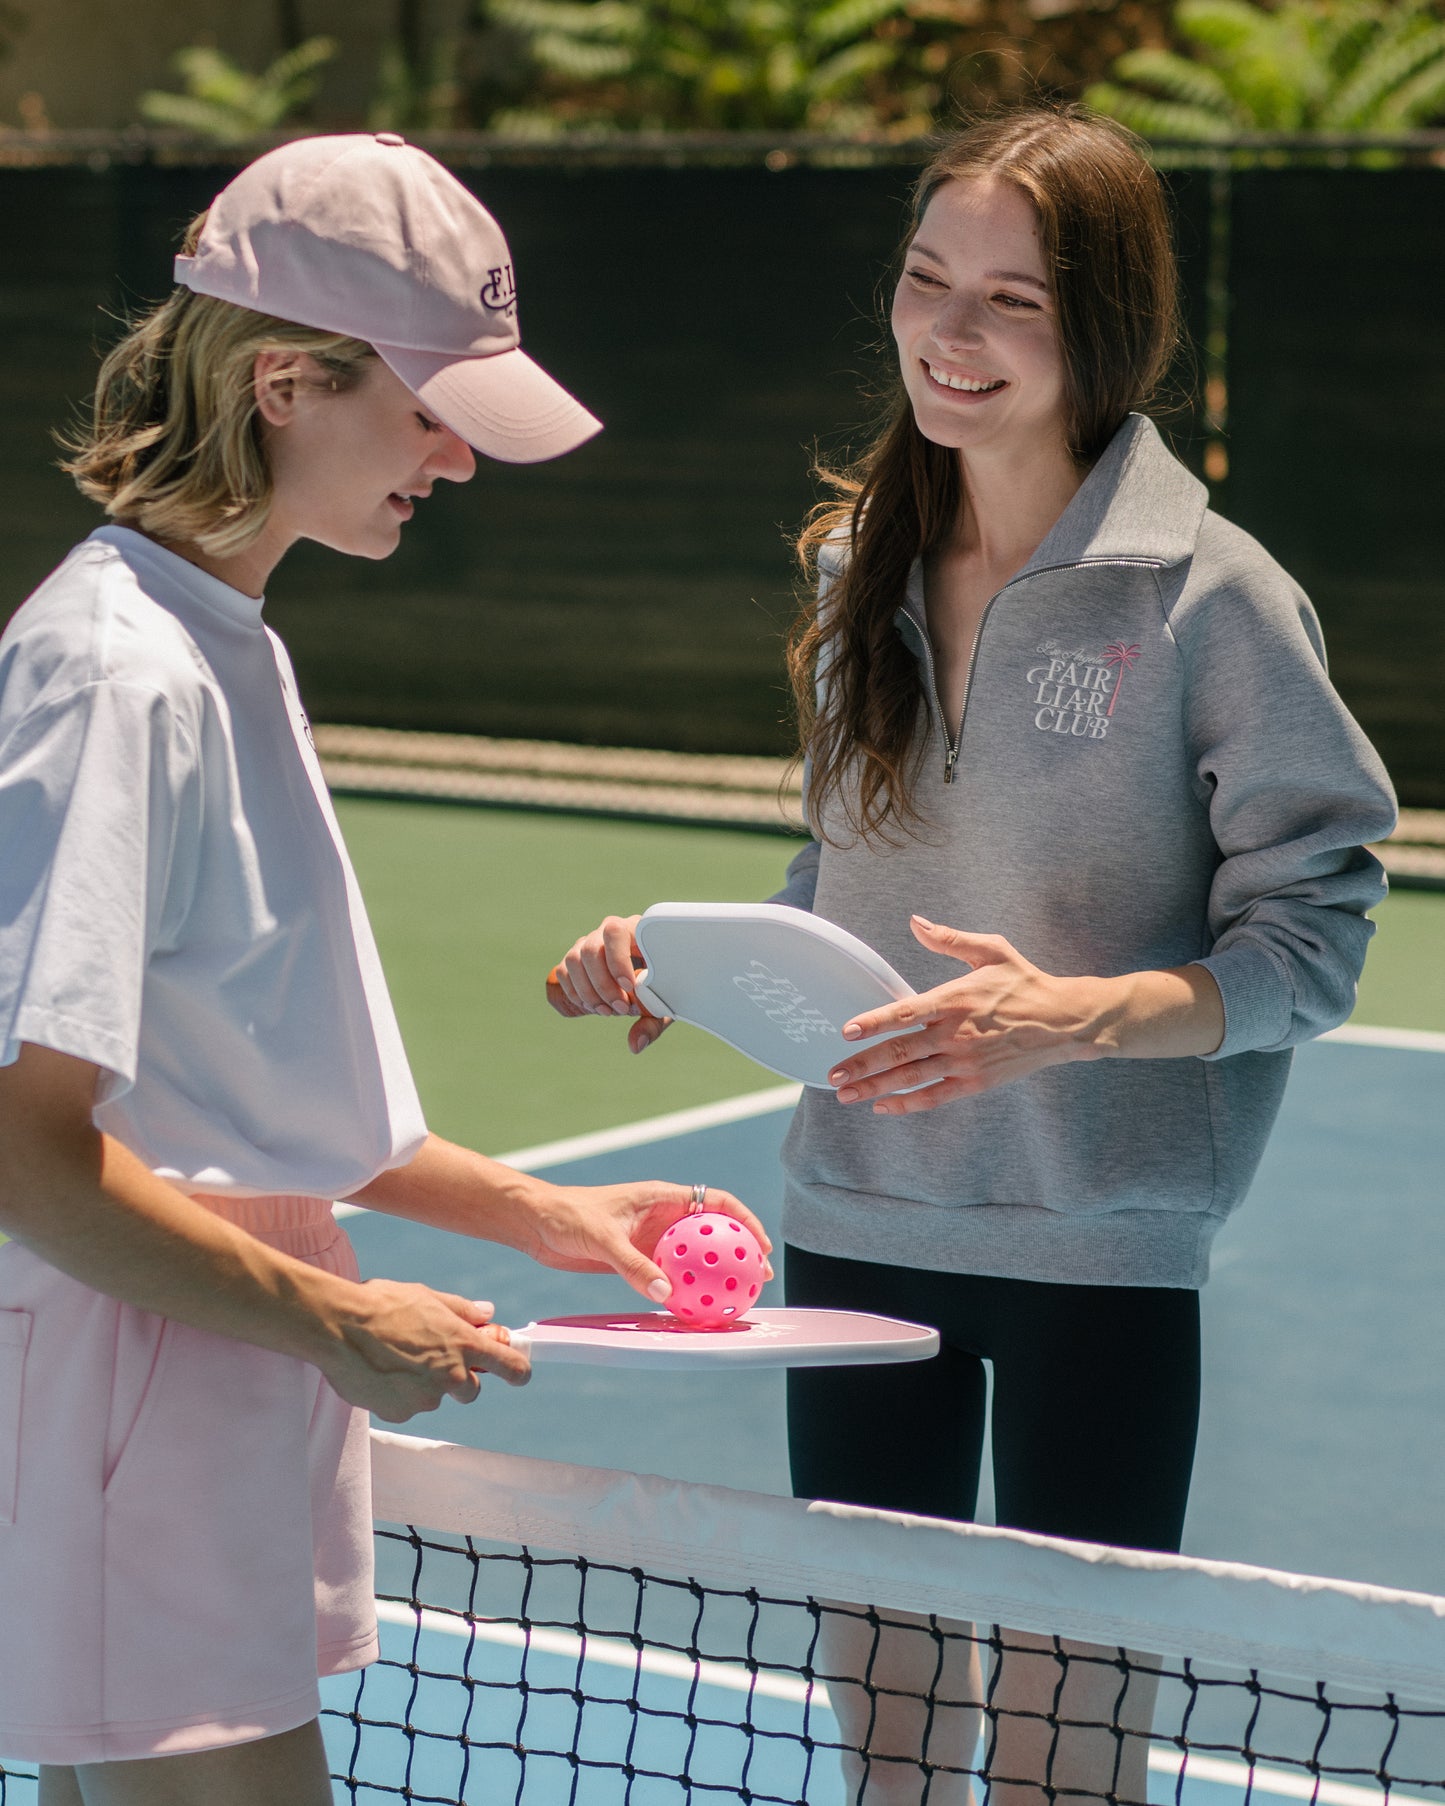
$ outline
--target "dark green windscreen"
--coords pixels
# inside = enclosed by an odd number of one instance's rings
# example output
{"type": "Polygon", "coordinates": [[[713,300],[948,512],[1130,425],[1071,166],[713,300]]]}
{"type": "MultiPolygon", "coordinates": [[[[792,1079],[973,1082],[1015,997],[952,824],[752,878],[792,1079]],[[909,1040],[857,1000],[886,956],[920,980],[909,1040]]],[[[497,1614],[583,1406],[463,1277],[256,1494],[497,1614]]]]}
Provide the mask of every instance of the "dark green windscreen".
{"type": "MultiPolygon", "coordinates": [[[[794,605],[789,537],[817,492],[809,473],[814,442],[836,455],[883,378],[874,294],[902,225],[909,168],[611,167],[575,163],[458,171],[501,218],[517,258],[524,346],[607,422],[602,438],[557,463],[522,468],[484,462],[469,487],[439,486],[391,560],[373,565],[302,546],[274,577],[267,614],[292,647],[310,711],[321,720],[716,751],[789,750],[780,637],[794,605]]],[[[1437,324],[1445,267],[1444,172],[1273,169],[1238,173],[1212,196],[1229,207],[1228,327],[1231,470],[1216,500],[1287,562],[1320,603],[1339,685],[1381,747],[1409,801],[1445,804],[1445,767],[1431,697],[1445,676],[1445,631],[1431,593],[1445,468],[1445,338],[1437,324]]],[[[0,170],[7,249],[1,268],[0,467],[7,612],[95,518],[53,467],[47,433],[86,392],[109,309],[165,292],[173,244],[186,220],[229,177],[229,167],[135,165],[0,170]]],[[[1172,172],[1191,335],[1203,340],[1212,181],[1205,171],[1172,172]]],[[[1196,464],[1201,443],[1186,411],[1173,422],[1174,443],[1196,464]]]]}

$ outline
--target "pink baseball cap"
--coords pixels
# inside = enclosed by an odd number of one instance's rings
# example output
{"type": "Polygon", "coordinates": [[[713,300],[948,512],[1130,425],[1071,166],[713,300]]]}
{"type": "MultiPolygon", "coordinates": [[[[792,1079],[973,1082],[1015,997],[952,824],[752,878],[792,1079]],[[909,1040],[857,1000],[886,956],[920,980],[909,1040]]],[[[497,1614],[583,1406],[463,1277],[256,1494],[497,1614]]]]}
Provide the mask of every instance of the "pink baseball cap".
{"type": "Polygon", "coordinates": [[[191,289],[265,314],[368,341],[406,386],[453,431],[483,453],[506,462],[531,463],[567,453],[599,431],[601,424],[520,349],[515,276],[508,246],[496,221],[438,161],[393,132],[303,138],[270,151],[243,169],[213,202],[194,255],[175,258],[175,281],[191,289]]]}

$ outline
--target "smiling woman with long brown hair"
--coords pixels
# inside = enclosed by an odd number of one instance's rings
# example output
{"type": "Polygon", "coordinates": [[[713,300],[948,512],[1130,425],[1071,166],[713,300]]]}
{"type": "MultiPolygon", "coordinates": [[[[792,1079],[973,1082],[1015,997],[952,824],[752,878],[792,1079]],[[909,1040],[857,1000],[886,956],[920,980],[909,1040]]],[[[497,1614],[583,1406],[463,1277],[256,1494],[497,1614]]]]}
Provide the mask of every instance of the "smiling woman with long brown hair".
{"type": "MultiPolygon", "coordinates": [[[[1281,1099],[1293,1047],[1347,1016],[1383,882],[1365,843],[1389,833],[1394,808],[1384,769],[1328,682],[1317,620],[1300,590],[1256,542],[1221,518],[1145,414],[1175,349],[1176,281],[1163,185],[1120,129],[1070,109],[1020,112],[977,124],[943,143],[920,177],[892,300],[898,391],[880,436],[802,537],[818,592],[791,644],[813,833],[776,900],[816,912],[878,948],[920,994],[844,1026],[849,1038],[889,1037],[838,1062],[828,1090],[806,1089],[784,1147],[788,1302],[878,1312],[937,1325],[943,1352],[926,1366],[790,1373],[787,1420],[796,1493],[963,1520],[975,1512],[985,1420],[985,1361],[993,1367],[992,1457],[999,1524],[1056,1536],[1168,1551],[1180,1548],[1199,1406],[1199,1296],[1215,1231],[1247,1191],[1281,1099]]],[[[828,1651],[830,1674],[870,1674],[870,1691],[832,1683],[857,1801],[964,1800],[978,1716],[922,1711],[923,1682],[954,1701],[980,1697],[959,1649],[903,1622],[828,1651]]],[[[1002,1672],[994,1774],[1142,1801],[1144,1740],[1055,1731],[1053,1716],[1107,1722],[1117,1673],[1076,1668],[1061,1698],[1057,1663],[1024,1640],[1002,1672]]],[[[609,918],[563,961],[563,999],[572,1010],[625,1010],[631,995],[635,918],[609,918]]],[[[1147,1724],[1149,1692],[1135,1676],[1124,1722],[1147,1724]]],[[[663,1030],[646,1017],[629,1030],[636,1050],[663,1030]]]]}

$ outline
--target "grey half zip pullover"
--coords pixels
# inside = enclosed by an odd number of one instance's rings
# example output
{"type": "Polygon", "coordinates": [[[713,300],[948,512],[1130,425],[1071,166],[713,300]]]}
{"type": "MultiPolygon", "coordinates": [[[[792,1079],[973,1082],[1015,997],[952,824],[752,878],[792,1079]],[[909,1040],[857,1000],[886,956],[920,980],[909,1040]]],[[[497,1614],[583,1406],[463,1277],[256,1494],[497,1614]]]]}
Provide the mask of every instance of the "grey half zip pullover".
{"type": "MultiPolygon", "coordinates": [[[[1199,962],[1213,973],[1225,1002],[1226,1038],[1209,1059],[1087,1061],[1062,1065],[926,1114],[887,1119],[806,1091],[785,1145],[785,1238],[811,1250],[894,1264],[1046,1281],[1193,1287],[1206,1279],[1211,1238],[1247,1190],[1278,1110],[1294,1046],[1348,1016],[1384,878],[1363,844],[1392,830],[1394,802],[1382,764],[1328,681],[1317,618],[1297,586],[1253,539],[1206,509],[1206,490],[1166,449],[1151,421],[1131,415],[1027,566],[991,600],[978,633],[961,724],[939,720],[919,566],[912,571],[897,628],[925,667],[917,798],[924,821],[901,848],[811,842],[793,861],[779,900],[810,909],[867,940],[921,991],[960,974],[959,964],[920,948],[907,925],[911,913],[975,932],[998,932],[1049,973],[1105,976],[1199,962]]],[[[846,844],[846,823],[836,811],[823,827],[846,844]]],[[[825,550],[824,591],[842,555],[825,550]]]]}

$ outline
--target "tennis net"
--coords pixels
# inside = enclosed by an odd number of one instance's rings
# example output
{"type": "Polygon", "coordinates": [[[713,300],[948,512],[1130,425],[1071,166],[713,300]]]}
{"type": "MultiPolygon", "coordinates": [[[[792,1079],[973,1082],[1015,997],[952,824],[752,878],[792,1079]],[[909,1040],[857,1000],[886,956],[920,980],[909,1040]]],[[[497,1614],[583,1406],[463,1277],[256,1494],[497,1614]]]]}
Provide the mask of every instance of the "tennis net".
{"type": "Polygon", "coordinates": [[[1126,1551],[495,1454],[377,1432],[374,1443],[383,1660],[363,1674],[329,1681],[324,1721],[339,1800],[532,1806],[638,1806],[738,1800],[749,1806],[851,1806],[881,1802],[1173,1801],[1182,1806],[1303,1799],[1329,1806],[1371,1806],[1383,1797],[1445,1802],[1445,1599],[1226,1564],[1126,1551]]]}

